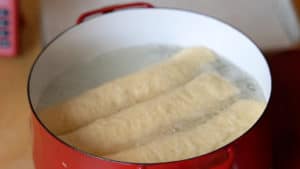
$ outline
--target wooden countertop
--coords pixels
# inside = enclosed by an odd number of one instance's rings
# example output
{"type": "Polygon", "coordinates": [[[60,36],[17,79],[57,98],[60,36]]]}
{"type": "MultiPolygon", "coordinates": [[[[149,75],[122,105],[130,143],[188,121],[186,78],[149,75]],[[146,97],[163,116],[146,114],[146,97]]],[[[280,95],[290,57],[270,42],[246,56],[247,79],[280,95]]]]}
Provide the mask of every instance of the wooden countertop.
{"type": "Polygon", "coordinates": [[[0,169],[33,169],[33,166],[31,158],[31,138],[29,120],[30,111],[26,94],[26,83],[29,70],[40,49],[39,44],[40,39],[39,30],[39,4],[38,0],[20,0],[21,20],[21,52],[17,59],[5,59],[0,57],[0,169]]]}

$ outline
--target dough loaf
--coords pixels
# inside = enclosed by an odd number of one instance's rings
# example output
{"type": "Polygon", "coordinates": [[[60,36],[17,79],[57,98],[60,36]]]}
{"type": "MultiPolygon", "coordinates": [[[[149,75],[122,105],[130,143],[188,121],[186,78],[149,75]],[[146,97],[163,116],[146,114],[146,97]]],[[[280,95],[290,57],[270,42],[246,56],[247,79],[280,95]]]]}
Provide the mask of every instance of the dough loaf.
{"type": "Polygon", "coordinates": [[[145,69],[127,76],[117,79],[90,90],[78,96],[59,104],[52,106],[41,111],[39,115],[42,120],[49,129],[56,134],[63,134],[79,128],[95,120],[95,119],[107,116],[119,111],[124,108],[149,99],[169,90],[171,90],[185,83],[195,77],[199,72],[200,66],[212,62],[217,58],[208,48],[197,47],[185,49],[159,64],[151,66],[145,69]]]}
{"type": "Polygon", "coordinates": [[[104,156],[107,158],[115,160],[131,162],[150,163],[163,162],[181,160],[201,155],[212,151],[232,141],[243,133],[253,125],[264,110],[266,104],[264,103],[252,100],[239,100],[225,110],[221,112],[206,122],[198,125],[188,131],[175,133],[174,135],[170,135],[163,137],[157,138],[153,141],[147,144],[116,153],[104,156]]]}
{"type": "Polygon", "coordinates": [[[61,137],[64,141],[85,151],[100,155],[119,151],[132,145],[138,140],[148,136],[181,120],[199,118],[210,112],[208,111],[219,105],[224,101],[238,94],[238,89],[228,81],[216,74],[210,73],[203,73],[184,85],[174,90],[154,98],[142,103],[138,104],[106,118],[101,118],[80,129],[62,136],[61,137]]]}

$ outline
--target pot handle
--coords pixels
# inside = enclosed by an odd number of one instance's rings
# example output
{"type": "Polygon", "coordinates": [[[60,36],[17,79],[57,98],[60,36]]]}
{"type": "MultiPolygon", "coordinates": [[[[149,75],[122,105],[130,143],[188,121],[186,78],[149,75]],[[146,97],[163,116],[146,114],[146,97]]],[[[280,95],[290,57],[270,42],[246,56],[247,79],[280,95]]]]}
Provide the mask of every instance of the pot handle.
{"type": "Polygon", "coordinates": [[[114,5],[105,7],[98,9],[90,11],[88,11],[80,15],[76,22],[78,24],[82,23],[87,17],[97,14],[103,14],[112,12],[118,10],[129,8],[143,7],[144,8],[154,8],[154,6],[152,4],[144,2],[132,2],[134,3],[120,4],[114,5]]]}

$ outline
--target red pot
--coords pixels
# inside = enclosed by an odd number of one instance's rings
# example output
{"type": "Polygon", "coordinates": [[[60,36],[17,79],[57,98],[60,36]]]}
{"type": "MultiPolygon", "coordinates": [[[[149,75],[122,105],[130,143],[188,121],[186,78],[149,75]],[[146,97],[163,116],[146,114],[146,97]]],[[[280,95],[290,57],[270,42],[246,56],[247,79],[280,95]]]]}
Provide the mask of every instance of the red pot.
{"type": "MultiPolygon", "coordinates": [[[[44,90],[51,81],[70,66],[74,64],[93,57],[99,51],[104,52],[116,49],[135,45],[148,44],[164,44],[182,46],[207,46],[234,63],[255,78],[261,87],[267,100],[269,100],[271,89],[271,78],[268,66],[263,56],[260,51],[245,35],[226,24],[213,18],[203,15],[191,12],[172,9],[158,9],[156,8],[123,10],[107,14],[85,22],[81,23],[86,17],[96,13],[105,13],[128,7],[152,7],[152,5],[145,3],[131,3],[133,4],[120,5],[104,8],[83,14],[78,20],[79,25],[73,27],[60,35],[54,40],[43,50],[33,66],[29,79],[28,86],[28,94],[30,103],[32,110],[32,118],[34,138],[34,149],[33,153],[35,165],[37,169],[142,169],[163,169],[167,168],[186,169],[229,169],[235,167],[239,168],[243,165],[243,169],[250,168],[260,168],[252,164],[256,162],[251,162],[247,164],[248,161],[261,155],[255,151],[255,147],[264,148],[259,140],[264,140],[261,136],[261,129],[253,129],[242,137],[236,140],[236,141],[208,154],[184,160],[164,163],[148,164],[143,164],[120,162],[93,156],[85,152],[79,150],[65,143],[56,136],[50,131],[46,127],[39,118],[37,112],[37,106],[44,90]]],[[[259,161],[265,160],[267,162],[268,158],[261,158],[259,161]]],[[[259,166],[267,166],[266,163],[259,166]]]]}

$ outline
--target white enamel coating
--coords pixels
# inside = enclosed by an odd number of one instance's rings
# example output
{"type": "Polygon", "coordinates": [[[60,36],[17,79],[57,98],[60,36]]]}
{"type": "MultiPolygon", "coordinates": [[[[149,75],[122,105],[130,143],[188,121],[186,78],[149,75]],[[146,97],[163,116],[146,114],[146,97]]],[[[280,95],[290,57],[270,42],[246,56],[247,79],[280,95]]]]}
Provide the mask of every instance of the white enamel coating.
{"type": "MultiPolygon", "coordinates": [[[[116,49],[138,45],[155,44],[175,45],[184,47],[195,46],[205,46],[211,48],[221,56],[225,57],[255,78],[263,90],[264,96],[269,100],[271,89],[271,78],[268,66],[260,50],[246,36],[230,26],[210,17],[190,12],[168,9],[136,9],[132,10],[125,10],[112,13],[101,16],[74,27],[60,36],[44,50],[37,61],[32,73],[30,83],[30,97],[35,108],[42,93],[51,80],[66,69],[76,63],[92,59],[101,53],[104,53],[116,49]]],[[[120,59],[120,64],[127,61],[120,59]]],[[[118,67],[112,67],[112,69],[118,69],[118,67]]],[[[99,78],[101,78],[101,72],[99,72],[99,78]]]]}

